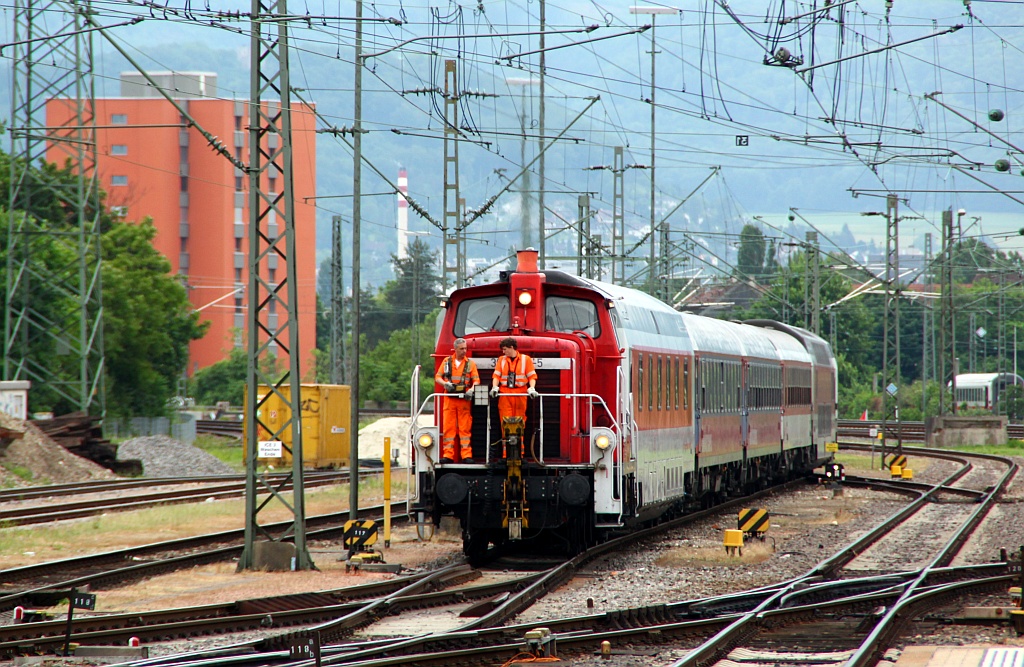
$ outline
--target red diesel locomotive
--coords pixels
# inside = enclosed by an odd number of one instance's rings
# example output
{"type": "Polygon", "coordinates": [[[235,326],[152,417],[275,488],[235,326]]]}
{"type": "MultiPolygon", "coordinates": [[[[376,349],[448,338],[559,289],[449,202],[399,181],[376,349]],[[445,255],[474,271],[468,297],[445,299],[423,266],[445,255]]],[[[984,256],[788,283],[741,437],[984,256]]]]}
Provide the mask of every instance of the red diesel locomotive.
{"type": "MultiPolygon", "coordinates": [[[[410,443],[414,474],[412,510],[439,523],[443,515],[457,516],[463,529],[464,549],[471,561],[480,561],[490,544],[539,539],[559,541],[574,553],[611,531],[628,529],[670,513],[677,514],[808,472],[830,458],[825,445],[836,440],[836,362],[827,342],[808,331],[769,320],[738,323],[680,313],[645,293],[552,270],[538,271],[536,250],[519,251],[517,270],[502,274],[497,282],[453,291],[443,309],[434,357],[436,367],[450,354],[455,338],[466,338],[470,355],[480,368],[481,382],[467,397],[435,394],[433,425],[411,427],[410,443]],[[529,400],[525,424],[499,424],[496,402],[488,393],[501,339],[514,336],[520,351],[534,358],[539,397],[529,400]],[[473,463],[440,463],[441,403],[468,398],[471,402],[473,463]]],[[[422,413],[432,397],[420,398],[414,388],[413,403],[422,413]]]]}

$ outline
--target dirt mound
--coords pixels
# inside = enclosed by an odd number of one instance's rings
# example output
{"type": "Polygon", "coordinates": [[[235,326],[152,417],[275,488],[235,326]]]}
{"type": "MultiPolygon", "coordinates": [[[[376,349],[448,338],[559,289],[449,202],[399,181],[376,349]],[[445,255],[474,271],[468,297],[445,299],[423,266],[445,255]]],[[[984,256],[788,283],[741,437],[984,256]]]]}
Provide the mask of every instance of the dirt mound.
{"type": "MultiPolygon", "coordinates": [[[[382,459],[384,452],[384,437],[390,437],[390,449],[399,449],[399,466],[406,466],[408,462],[408,450],[410,418],[390,417],[380,419],[359,430],[359,460],[374,459],[382,459]]],[[[433,415],[426,415],[419,418],[419,425],[427,425],[433,422],[433,415]]]]}
{"type": "Polygon", "coordinates": [[[42,433],[35,425],[0,412],[0,427],[24,433],[22,437],[13,441],[0,456],[0,486],[11,487],[45,484],[56,484],[101,479],[116,479],[115,474],[91,461],[74,455],[42,433]]]}

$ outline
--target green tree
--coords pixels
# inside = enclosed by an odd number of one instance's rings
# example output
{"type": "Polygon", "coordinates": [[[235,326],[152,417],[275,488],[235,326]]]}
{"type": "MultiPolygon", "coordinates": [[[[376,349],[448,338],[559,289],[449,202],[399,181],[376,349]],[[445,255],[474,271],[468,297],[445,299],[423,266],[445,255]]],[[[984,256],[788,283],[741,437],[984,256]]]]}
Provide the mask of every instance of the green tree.
{"type": "Polygon", "coordinates": [[[437,314],[435,310],[414,327],[408,327],[396,330],[376,347],[362,355],[359,367],[360,377],[360,392],[363,400],[386,401],[409,400],[410,391],[409,382],[410,375],[415,365],[420,365],[420,395],[425,396],[433,392],[434,361],[431,356],[434,350],[434,324],[437,314]]]}
{"type": "MultiPolygon", "coordinates": [[[[244,346],[232,349],[228,358],[200,370],[194,374],[189,383],[189,393],[199,405],[213,405],[224,400],[235,406],[240,406],[244,403],[249,360],[247,350],[244,346]]],[[[263,371],[267,376],[277,380],[284,376],[277,357],[267,356],[261,362],[263,371]]]]}
{"type": "Polygon", "coordinates": [[[202,322],[190,303],[184,285],[170,274],[170,262],[151,245],[157,233],[150,219],[139,224],[115,223],[102,237],[102,268],[108,411],[117,417],[164,415],[169,400],[176,392],[177,381],[186,366],[189,342],[202,337],[209,324],[202,322]]]}
{"type": "Polygon", "coordinates": [[[424,314],[434,309],[441,282],[438,272],[438,252],[433,250],[421,239],[415,237],[409,245],[407,257],[399,259],[396,254],[391,256],[396,278],[387,282],[375,295],[366,296],[367,292],[361,292],[361,309],[360,328],[369,348],[374,347],[396,330],[410,327],[413,323],[421,321],[424,314]]]}
{"type": "Polygon", "coordinates": [[[751,279],[757,281],[761,280],[765,266],[765,239],[759,228],[752,224],[748,223],[741,229],[735,274],[739,278],[744,280],[751,279]]]}
{"type": "MultiPolygon", "coordinates": [[[[107,211],[100,210],[102,299],[104,306],[104,346],[108,413],[117,416],[164,414],[184,366],[189,342],[201,336],[204,332],[181,284],[169,274],[170,265],[151,245],[156,232],[149,220],[137,225],[124,223],[107,211]]],[[[63,232],[76,229],[77,220],[68,219],[69,211],[54,194],[55,188],[71,192],[78,179],[69,168],[46,163],[23,171],[22,176],[34,191],[29,211],[33,218],[38,237],[34,240],[29,275],[60,274],[77,263],[76,250],[48,231],[63,232]]],[[[29,343],[29,359],[48,366],[48,373],[56,377],[76,378],[80,371],[73,356],[58,353],[55,336],[39,336],[29,343]]],[[[45,293],[46,281],[38,280],[33,308],[54,324],[64,322],[80,307],[74,299],[56,292],[45,293]]],[[[7,226],[26,211],[9,211],[9,179],[12,164],[10,156],[0,153],[0,226],[0,265],[6,266],[7,226]]],[[[49,410],[61,414],[77,409],[49,388],[38,384],[31,389],[32,410],[49,410]]]]}
{"type": "Polygon", "coordinates": [[[244,401],[248,362],[247,350],[237,347],[232,350],[227,358],[198,371],[192,377],[189,384],[189,394],[200,405],[213,405],[221,401],[228,401],[231,405],[240,406],[244,401]]]}

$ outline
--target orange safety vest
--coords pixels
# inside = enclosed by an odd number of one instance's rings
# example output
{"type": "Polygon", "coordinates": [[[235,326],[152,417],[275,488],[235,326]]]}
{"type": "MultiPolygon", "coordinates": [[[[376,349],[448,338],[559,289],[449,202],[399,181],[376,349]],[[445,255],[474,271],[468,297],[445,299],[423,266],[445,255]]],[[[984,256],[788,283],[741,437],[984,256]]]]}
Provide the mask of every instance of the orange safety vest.
{"type": "Polygon", "coordinates": [[[526,393],[529,379],[537,377],[532,358],[520,352],[514,360],[504,355],[500,356],[495,365],[494,376],[498,378],[501,390],[506,393],[526,393]]]}
{"type": "Polygon", "coordinates": [[[443,384],[449,382],[457,386],[464,385],[467,390],[474,385],[479,383],[479,378],[478,369],[472,359],[467,356],[462,366],[461,372],[457,370],[456,361],[454,354],[446,357],[435,377],[435,381],[439,384],[443,384]]]}

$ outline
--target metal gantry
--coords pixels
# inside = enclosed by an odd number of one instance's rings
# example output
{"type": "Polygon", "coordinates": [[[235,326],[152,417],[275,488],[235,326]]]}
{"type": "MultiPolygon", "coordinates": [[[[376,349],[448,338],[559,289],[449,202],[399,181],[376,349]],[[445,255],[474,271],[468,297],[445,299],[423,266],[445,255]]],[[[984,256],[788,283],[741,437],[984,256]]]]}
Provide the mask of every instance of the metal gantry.
{"type": "Polygon", "coordinates": [[[347,377],[347,357],[345,353],[346,337],[344,298],[343,229],[342,216],[336,215],[332,217],[331,297],[331,343],[330,360],[331,382],[338,385],[345,384],[347,377]]]}
{"type": "Polygon", "coordinates": [[[612,171],[613,175],[613,211],[612,234],[612,267],[611,282],[619,284],[624,284],[626,270],[624,208],[624,174],[625,168],[623,147],[617,145],[614,150],[614,154],[612,171]]]}
{"type": "Polygon", "coordinates": [[[940,348],[939,352],[941,373],[938,379],[940,386],[940,414],[947,414],[947,404],[954,415],[957,411],[955,398],[956,388],[957,360],[955,354],[955,315],[953,297],[953,251],[955,243],[953,213],[950,209],[942,212],[942,255],[940,265],[940,296],[941,300],[940,319],[940,348]]]}
{"type": "Polygon", "coordinates": [[[289,73],[289,18],[286,0],[271,1],[253,0],[251,22],[251,81],[249,128],[249,272],[247,326],[249,366],[247,375],[246,432],[246,519],[243,551],[238,561],[238,570],[263,566],[257,553],[257,542],[294,543],[292,569],[303,570],[315,568],[306,545],[302,446],[297,287],[295,255],[295,206],[293,184],[291,104],[289,73]],[[272,480],[257,469],[260,441],[281,442],[287,432],[291,435],[292,472],[283,479],[272,480]],[[283,530],[273,531],[259,522],[259,513],[275,499],[291,511],[292,519],[283,530]],[[283,415],[274,415],[262,408],[273,395],[280,403],[283,415]],[[283,353],[288,355],[288,370],[278,375],[274,370],[276,357],[283,353]],[[291,485],[291,499],[282,491],[291,485]]]}
{"type": "Polygon", "coordinates": [[[899,266],[899,254],[898,231],[899,226],[898,199],[895,194],[889,194],[886,199],[887,249],[886,253],[884,309],[883,379],[882,455],[884,464],[887,448],[898,454],[902,454],[902,431],[900,423],[898,393],[900,386],[900,301],[902,297],[902,289],[899,266]],[[888,440],[888,423],[891,421],[896,423],[896,444],[890,448],[888,440]]]}
{"type": "Polygon", "coordinates": [[[458,288],[463,287],[466,279],[466,261],[465,252],[460,252],[463,248],[464,229],[461,224],[460,207],[458,109],[459,98],[456,60],[445,60],[444,109],[445,113],[444,136],[444,156],[443,173],[444,177],[443,198],[444,214],[443,218],[442,279],[442,288],[445,292],[451,284],[458,288]]]}
{"type": "Polygon", "coordinates": [[[805,315],[805,321],[810,331],[816,335],[820,335],[820,253],[818,231],[807,231],[805,235],[806,243],[807,273],[809,280],[805,279],[805,286],[809,289],[805,301],[807,311],[805,315]]]}
{"type": "Polygon", "coordinates": [[[10,129],[10,189],[5,292],[4,379],[32,381],[34,391],[50,391],[49,401],[86,412],[102,414],[105,410],[100,204],[96,158],[96,135],[94,109],[92,33],[85,30],[92,10],[89,0],[75,2],[16,0],[13,12],[13,43],[9,46],[13,65],[10,129]],[[61,172],[39,169],[42,161],[67,167],[61,172]],[[46,103],[52,104],[56,123],[48,127],[46,103]],[[58,263],[41,264],[45,257],[58,257],[58,263]]]}

